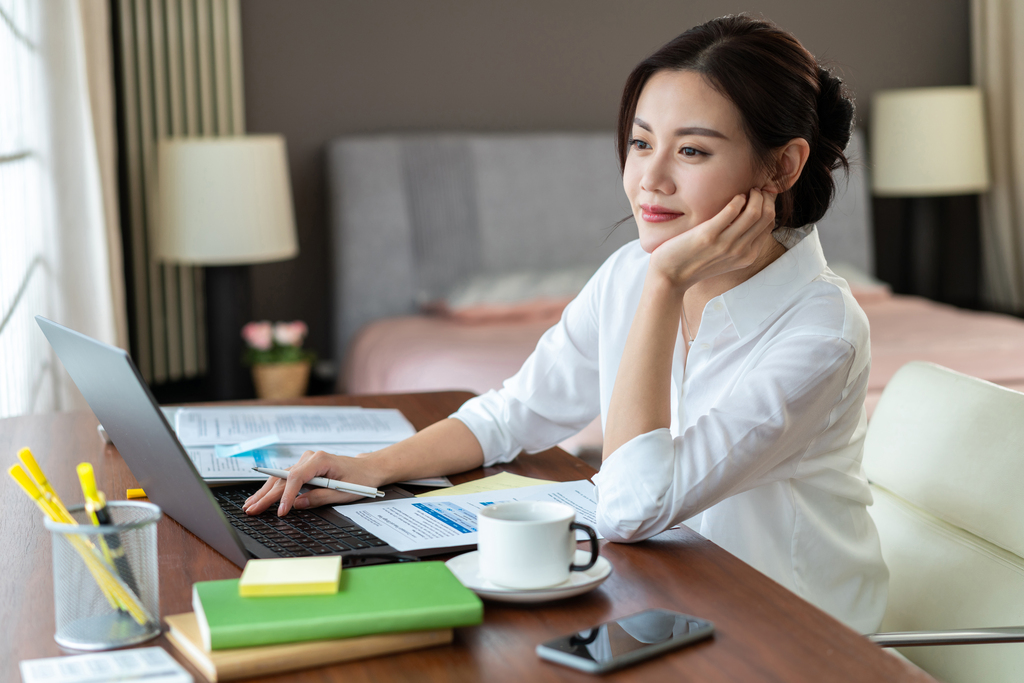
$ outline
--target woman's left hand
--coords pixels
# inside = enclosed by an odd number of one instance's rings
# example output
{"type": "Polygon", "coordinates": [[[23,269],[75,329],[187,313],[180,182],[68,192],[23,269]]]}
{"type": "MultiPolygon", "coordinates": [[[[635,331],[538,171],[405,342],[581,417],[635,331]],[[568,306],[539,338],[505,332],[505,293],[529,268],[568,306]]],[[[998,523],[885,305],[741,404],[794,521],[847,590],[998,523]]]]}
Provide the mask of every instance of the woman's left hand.
{"type": "Polygon", "coordinates": [[[721,274],[751,266],[762,252],[775,226],[775,192],[754,188],[746,195],[737,195],[714,217],[668,240],[653,251],[651,258],[651,268],[665,278],[673,288],[684,290],[698,282],[721,274]]]}

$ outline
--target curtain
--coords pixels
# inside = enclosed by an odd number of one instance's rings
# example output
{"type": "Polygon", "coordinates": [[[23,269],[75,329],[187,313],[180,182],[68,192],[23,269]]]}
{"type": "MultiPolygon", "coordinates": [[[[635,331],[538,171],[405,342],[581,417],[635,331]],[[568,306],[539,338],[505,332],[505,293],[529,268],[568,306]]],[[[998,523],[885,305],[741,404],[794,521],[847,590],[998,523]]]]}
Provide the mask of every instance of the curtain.
{"type": "Polygon", "coordinates": [[[993,187],[981,200],[982,266],[983,275],[982,294],[986,304],[993,309],[1016,313],[1024,313],[1024,4],[1017,0],[972,0],[973,80],[985,93],[993,187]]]}
{"type": "Polygon", "coordinates": [[[131,315],[131,347],[134,360],[146,382],[157,385],[206,374],[205,288],[204,269],[160,262],[151,245],[155,235],[156,153],[158,139],[176,136],[243,135],[245,131],[239,0],[116,0],[114,22],[119,60],[121,135],[124,165],[126,255],[131,315]]]}
{"type": "MultiPolygon", "coordinates": [[[[85,25],[110,32],[103,4],[81,0],[1,0],[0,5],[0,416],[85,407],[83,400],[35,324],[34,315],[42,315],[108,343],[125,345],[125,313],[119,241],[116,230],[116,195],[110,174],[105,189],[97,140],[97,130],[113,140],[112,105],[98,94],[90,98],[90,80],[106,85],[109,99],[112,74],[109,51],[94,50],[87,59],[85,25]],[[101,107],[94,116],[93,97],[101,107]]],[[[107,164],[113,163],[113,150],[108,148],[102,156],[107,164]]]]}

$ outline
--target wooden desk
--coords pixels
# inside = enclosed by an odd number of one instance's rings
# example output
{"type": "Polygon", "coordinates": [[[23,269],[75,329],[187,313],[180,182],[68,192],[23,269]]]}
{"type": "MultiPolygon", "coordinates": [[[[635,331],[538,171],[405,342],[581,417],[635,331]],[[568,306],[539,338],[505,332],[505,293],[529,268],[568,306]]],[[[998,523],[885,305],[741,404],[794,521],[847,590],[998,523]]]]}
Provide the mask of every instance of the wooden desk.
{"type": "MultiPolygon", "coordinates": [[[[286,681],[561,681],[596,681],[591,676],[539,660],[533,650],[539,642],[651,607],[663,607],[708,618],[716,624],[716,638],[602,678],[617,681],[731,681],[735,682],[926,681],[934,680],[879,649],[848,628],[685,527],[635,545],[602,543],[602,553],[614,567],[613,575],[598,589],[582,596],[543,605],[526,606],[486,603],[483,626],[459,629],[452,645],[260,679],[286,681]]],[[[19,681],[18,660],[61,654],[53,639],[54,617],[50,539],[34,506],[5,475],[3,513],[0,522],[0,599],[0,681],[19,681]]],[[[29,446],[68,505],[81,499],[73,464],[88,460],[94,464],[99,485],[114,499],[123,499],[125,490],[138,485],[114,447],[101,444],[93,414],[82,412],[0,419],[0,459],[5,469],[15,462],[17,448],[29,446]]],[[[165,517],[159,525],[161,615],[190,612],[190,586],[194,581],[238,577],[241,571],[174,521],[165,517]]],[[[454,411],[470,395],[459,392],[397,396],[310,398],[306,403],[400,408],[419,430],[454,411]]],[[[595,470],[557,448],[540,454],[522,456],[504,469],[520,474],[565,481],[589,477],[595,470]]],[[[495,467],[452,477],[457,483],[498,472],[495,467]]],[[[164,636],[152,642],[176,653],[164,636]]],[[[179,657],[198,681],[206,680],[179,657]]]]}

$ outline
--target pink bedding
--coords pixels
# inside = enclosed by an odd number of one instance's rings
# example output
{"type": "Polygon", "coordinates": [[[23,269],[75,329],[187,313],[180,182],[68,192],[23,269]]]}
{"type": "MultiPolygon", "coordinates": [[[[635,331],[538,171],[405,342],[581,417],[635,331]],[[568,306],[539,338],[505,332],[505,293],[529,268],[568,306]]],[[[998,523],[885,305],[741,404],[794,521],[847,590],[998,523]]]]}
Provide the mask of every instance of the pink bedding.
{"type": "Polygon", "coordinates": [[[1024,320],[1000,314],[964,310],[918,297],[893,295],[886,300],[862,304],[871,325],[872,366],[867,403],[869,416],[888,381],[900,367],[913,360],[924,360],[1019,391],[1024,390],[1024,320]]]}
{"type": "MultiPolygon", "coordinates": [[[[347,391],[354,393],[379,393],[457,389],[469,389],[479,394],[501,385],[502,380],[515,372],[533,349],[542,332],[558,319],[556,315],[527,322],[466,324],[440,317],[412,316],[383,319],[364,328],[355,341],[346,363],[347,391]]],[[[1024,391],[1024,321],[1009,316],[964,310],[916,297],[873,293],[858,296],[871,324],[872,366],[866,405],[870,416],[887,382],[901,366],[912,360],[925,360],[1020,391],[1024,391]]],[[[564,446],[572,448],[600,446],[600,431],[596,424],[564,446]]]]}
{"type": "MultiPolygon", "coordinates": [[[[466,324],[450,319],[426,315],[386,318],[367,325],[356,337],[346,363],[347,393],[362,394],[467,389],[479,394],[501,386],[502,381],[516,372],[532,351],[543,332],[558,320],[560,312],[556,311],[545,318],[535,318],[526,322],[507,322],[484,324],[466,324]]],[[[578,453],[586,449],[600,449],[602,434],[598,419],[579,433],[561,444],[566,451],[578,453]]]]}

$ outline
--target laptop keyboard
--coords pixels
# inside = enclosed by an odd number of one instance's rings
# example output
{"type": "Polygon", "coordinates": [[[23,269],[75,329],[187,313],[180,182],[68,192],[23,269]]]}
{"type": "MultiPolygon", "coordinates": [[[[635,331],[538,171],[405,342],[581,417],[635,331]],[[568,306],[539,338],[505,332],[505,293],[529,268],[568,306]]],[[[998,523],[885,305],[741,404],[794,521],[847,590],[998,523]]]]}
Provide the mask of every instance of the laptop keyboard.
{"type": "Polygon", "coordinates": [[[212,489],[213,493],[232,526],[237,530],[255,539],[281,556],[288,557],[333,554],[350,550],[387,546],[385,542],[357,525],[339,526],[307,510],[292,510],[286,517],[277,517],[276,504],[258,516],[247,515],[242,509],[242,505],[252,492],[235,489],[212,489]]]}

